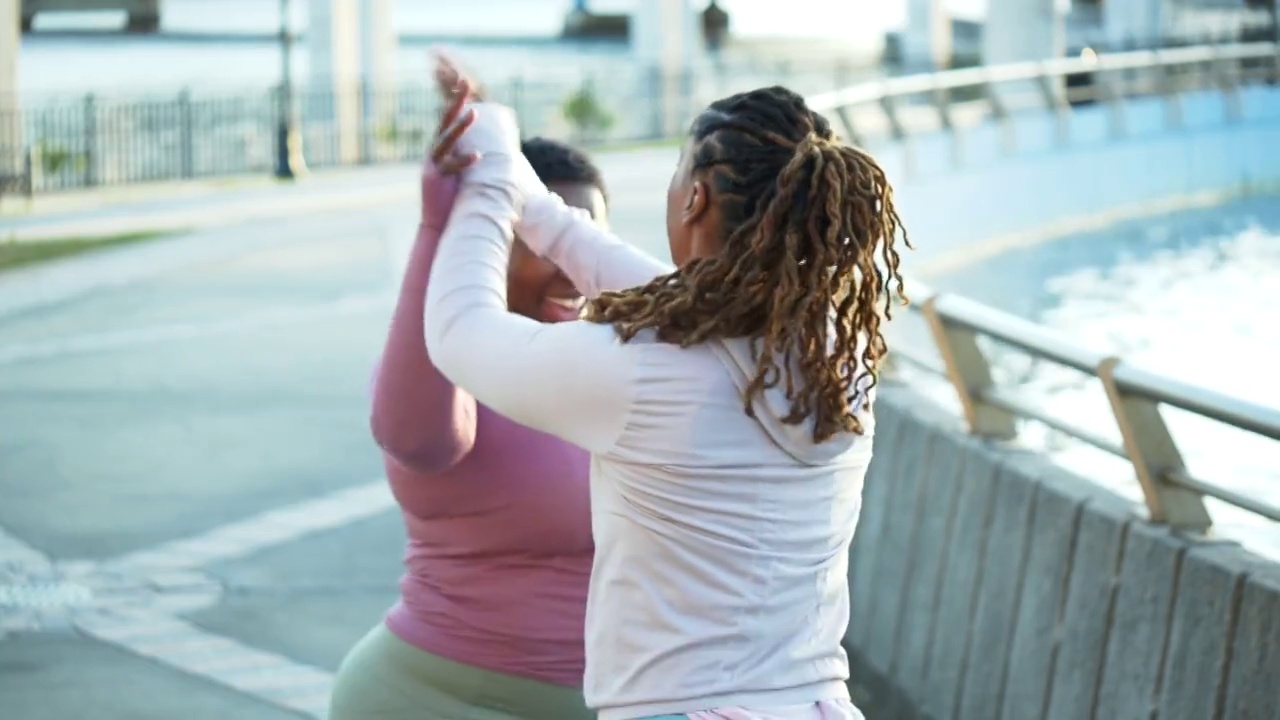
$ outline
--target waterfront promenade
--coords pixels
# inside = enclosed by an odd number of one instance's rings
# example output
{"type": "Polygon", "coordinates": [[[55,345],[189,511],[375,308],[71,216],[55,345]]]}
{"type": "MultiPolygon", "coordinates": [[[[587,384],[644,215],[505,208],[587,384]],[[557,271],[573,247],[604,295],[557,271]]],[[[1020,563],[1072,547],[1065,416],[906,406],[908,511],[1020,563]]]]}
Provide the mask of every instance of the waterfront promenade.
{"type": "MultiPolygon", "coordinates": [[[[0,278],[0,496],[3,628],[0,644],[0,696],[24,717],[173,717],[279,717],[320,715],[336,660],[390,602],[399,557],[399,532],[366,427],[368,385],[404,249],[413,231],[415,167],[393,166],[317,179],[297,188],[263,182],[102,203],[69,200],[0,226],[28,244],[76,233],[185,229],[175,237],[0,278]]],[[[1200,461],[1196,444],[1168,440],[1156,406],[1179,408],[1278,441],[1280,418],[1272,408],[1174,380],[966,298],[916,288],[917,313],[931,327],[923,342],[900,344],[900,359],[950,379],[959,418],[913,388],[888,380],[877,402],[877,457],[865,487],[863,517],[850,559],[852,690],[870,719],[1036,717],[1271,718],[1280,712],[1280,568],[1222,538],[1202,505],[1208,495],[1280,520],[1264,493],[1234,493],[1215,483],[1221,464],[1200,461]],[[985,341],[994,337],[1031,356],[1082,372],[1112,409],[1100,417],[1049,414],[1014,385],[985,341]],[[1024,428],[1028,416],[1127,461],[1143,502],[1131,503],[1015,441],[1024,428]]],[[[1258,85],[1085,104],[1069,113],[1033,112],[943,133],[924,133],[872,146],[890,170],[920,250],[914,267],[945,267],[1109,225],[1277,188],[1275,153],[1280,104],[1271,85],[1258,85]]],[[[663,192],[676,151],[655,148],[601,157],[614,202],[613,225],[624,237],[660,254],[663,192]]],[[[909,79],[814,100],[837,112],[913,90],[923,79],[909,79]]],[[[1145,63],[1196,63],[1223,51],[1192,48],[1178,56],[1117,56],[1116,67],[1145,63]]],[[[923,80],[926,85],[987,83],[984,73],[961,71],[923,80]]],[[[1227,49],[1242,55],[1276,57],[1269,46],[1227,49]]],[[[1046,68],[996,68],[1013,79],[1046,68]]]]}

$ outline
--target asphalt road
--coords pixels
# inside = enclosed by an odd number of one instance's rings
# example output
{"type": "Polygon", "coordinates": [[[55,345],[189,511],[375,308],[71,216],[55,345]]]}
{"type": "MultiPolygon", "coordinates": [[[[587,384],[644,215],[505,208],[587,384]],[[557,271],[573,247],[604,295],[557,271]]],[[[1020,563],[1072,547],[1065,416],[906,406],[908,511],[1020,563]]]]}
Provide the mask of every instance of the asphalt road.
{"type": "MultiPolygon", "coordinates": [[[[330,680],[347,648],[379,620],[394,598],[404,539],[367,426],[368,386],[415,221],[411,167],[380,175],[389,190],[379,195],[355,179],[347,188],[328,182],[309,204],[307,185],[290,191],[291,212],[235,216],[246,191],[81,213],[67,221],[92,229],[98,217],[115,229],[163,213],[190,213],[193,234],[0,277],[0,702],[4,720],[322,718],[330,680]]],[[[675,151],[663,148],[601,158],[611,189],[614,227],[622,236],[662,253],[662,206],[675,151]]]]}

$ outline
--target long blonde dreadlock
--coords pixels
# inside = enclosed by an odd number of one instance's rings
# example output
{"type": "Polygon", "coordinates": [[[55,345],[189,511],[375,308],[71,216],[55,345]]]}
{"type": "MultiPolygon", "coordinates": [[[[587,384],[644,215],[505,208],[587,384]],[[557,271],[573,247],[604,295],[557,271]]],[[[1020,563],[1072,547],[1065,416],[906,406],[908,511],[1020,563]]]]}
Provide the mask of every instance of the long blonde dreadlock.
{"type": "Polygon", "coordinates": [[[693,173],[704,173],[723,217],[727,235],[718,256],[698,259],[641,287],[601,294],[588,305],[586,320],[612,324],[623,342],[652,327],[661,341],[688,346],[713,338],[749,337],[755,340],[757,370],[745,393],[745,411],[751,416],[753,399],[767,388],[784,382],[791,412],[782,420],[793,425],[814,418],[813,440],[820,443],[840,432],[864,432],[852,400],[864,375],[873,387],[886,344],[881,329],[881,311],[891,317],[890,281],[905,299],[894,238],[901,229],[905,245],[911,247],[893,204],[893,191],[881,167],[868,153],[837,141],[826,118],[810,110],[800,96],[779,86],[737,94],[713,103],[693,124],[693,173]]]}

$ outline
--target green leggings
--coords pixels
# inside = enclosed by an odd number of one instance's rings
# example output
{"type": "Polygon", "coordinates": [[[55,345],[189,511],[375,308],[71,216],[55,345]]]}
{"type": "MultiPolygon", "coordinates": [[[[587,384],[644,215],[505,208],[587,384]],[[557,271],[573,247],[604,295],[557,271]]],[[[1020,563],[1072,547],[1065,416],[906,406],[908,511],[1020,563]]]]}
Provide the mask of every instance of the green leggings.
{"type": "Polygon", "coordinates": [[[585,707],[580,690],[484,670],[448,660],[409,645],[380,624],[368,633],[345,658],[335,680],[328,719],[333,720],[591,720],[596,716],[585,707]]]}

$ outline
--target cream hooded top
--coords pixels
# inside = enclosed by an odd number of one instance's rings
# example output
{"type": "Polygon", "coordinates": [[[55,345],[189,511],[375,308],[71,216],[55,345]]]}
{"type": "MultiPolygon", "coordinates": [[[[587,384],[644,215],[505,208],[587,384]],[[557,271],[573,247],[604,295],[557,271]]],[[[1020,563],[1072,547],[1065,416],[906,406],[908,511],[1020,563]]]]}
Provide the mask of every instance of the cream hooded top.
{"type": "Polygon", "coordinates": [[[810,424],[782,424],[789,407],[779,387],[764,393],[750,418],[743,410],[742,394],[755,366],[746,340],[712,341],[686,349],[656,341],[650,332],[623,344],[609,326],[580,321],[546,326],[506,311],[506,272],[514,228],[531,248],[556,263],[586,297],[641,284],[671,269],[573,213],[540,185],[519,152],[515,118],[505,107],[483,103],[459,150],[482,152],[481,162],[468,170],[432,269],[425,313],[426,344],[440,371],[482,403],[512,419],[582,446],[592,454],[590,495],[595,553],[586,612],[585,698],[603,720],[621,720],[726,706],[773,707],[847,697],[848,660],[840,644],[848,622],[847,556],[859,513],[863,480],[871,455],[870,398],[862,398],[866,436],[845,434],[815,445],[810,424]]]}

